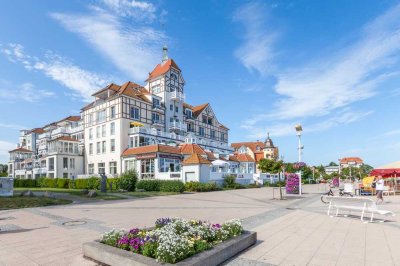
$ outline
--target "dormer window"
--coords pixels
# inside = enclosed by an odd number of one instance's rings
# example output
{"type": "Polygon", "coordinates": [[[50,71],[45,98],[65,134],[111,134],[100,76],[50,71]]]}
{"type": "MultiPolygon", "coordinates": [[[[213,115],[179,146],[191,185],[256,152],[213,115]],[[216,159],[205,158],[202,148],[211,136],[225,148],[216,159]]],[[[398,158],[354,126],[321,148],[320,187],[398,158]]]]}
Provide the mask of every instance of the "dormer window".
{"type": "Polygon", "coordinates": [[[161,90],[160,85],[156,85],[152,87],[152,92],[153,94],[157,94],[157,93],[161,92],[161,90]]]}
{"type": "Polygon", "coordinates": [[[260,151],[261,149],[258,145],[256,148],[256,151],[260,151]]]}
{"type": "Polygon", "coordinates": [[[178,76],[174,73],[170,73],[172,74],[170,75],[172,80],[178,80],[178,76]]]}

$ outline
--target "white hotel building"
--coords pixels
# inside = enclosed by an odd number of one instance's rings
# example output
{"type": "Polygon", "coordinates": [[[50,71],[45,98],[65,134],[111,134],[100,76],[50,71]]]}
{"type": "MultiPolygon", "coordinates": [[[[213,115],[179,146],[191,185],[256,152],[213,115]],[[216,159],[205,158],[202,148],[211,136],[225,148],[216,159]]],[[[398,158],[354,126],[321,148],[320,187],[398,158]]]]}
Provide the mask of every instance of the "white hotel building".
{"type": "MultiPolygon", "coordinates": [[[[10,152],[9,175],[16,178],[37,178],[41,176],[64,178],[81,178],[101,174],[112,176],[120,174],[128,169],[135,168],[142,178],[158,178],[160,170],[177,173],[168,175],[171,178],[182,178],[184,165],[191,169],[205,169],[208,161],[208,176],[212,168],[211,161],[219,159],[229,161],[230,158],[237,158],[233,155],[234,149],[228,145],[228,128],[221,124],[208,103],[195,106],[185,103],[184,87],[185,83],[180,69],[174,60],[167,58],[167,48],[163,48],[163,61],[156,66],[149,76],[144,87],[130,81],[122,85],[111,84],[93,94],[94,101],[82,108],[80,117],[70,117],[37,129],[21,132],[18,148],[10,152]],[[166,152],[149,154],[139,154],[135,149],[155,145],[163,151],[171,151],[171,153],[166,152]],[[145,159],[156,155],[157,160],[149,162],[145,159]],[[194,157],[187,152],[190,146],[194,157]],[[194,167],[196,163],[203,167],[194,167]]],[[[239,160],[233,159],[232,166],[240,164],[239,160]]],[[[193,179],[193,171],[187,174],[193,179]]],[[[250,165],[255,162],[245,162],[250,165]]]]}

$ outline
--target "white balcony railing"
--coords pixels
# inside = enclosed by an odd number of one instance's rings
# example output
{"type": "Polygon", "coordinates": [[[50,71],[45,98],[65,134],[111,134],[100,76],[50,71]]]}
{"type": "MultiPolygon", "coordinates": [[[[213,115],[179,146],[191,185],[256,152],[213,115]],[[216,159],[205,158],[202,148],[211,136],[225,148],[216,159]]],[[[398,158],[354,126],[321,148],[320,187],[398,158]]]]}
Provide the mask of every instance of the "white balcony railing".
{"type": "Polygon", "coordinates": [[[60,127],[52,131],[52,135],[62,134],[67,133],[66,130],[66,128],[62,127],[60,127]]]}
{"type": "Polygon", "coordinates": [[[39,140],[45,138],[50,138],[50,132],[45,132],[45,133],[38,135],[38,138],[39,140]]]}
{"type": "Polygon", "coordinates": [[[160,105],[153,105],[152,110],[155,112],[164,113],[164,108],[160,105]]]}
{"type": "Polygon", "coordinates": [[[185,97],[184,93],[178,91],[174,91],[169,93],[169,98],[174,101],[184,101],[185,97]]]}
{"type": "Polygon", "coordinates": [[[184,137],[173,133],[171,133],[160,131],[155,130],[157,129],[152,129],[141,127],[133,127],[135,128],[130,128],[129,133],[130,134],[143,134],[150,135],[156,137],[166,138],[175,140],[184,141],[184,137]]]}
{"type": "Polygon", "coordinates": [[[187,127],[187,124],[185,123],[173,121],[173,122],[170,123],[170,130],[181,130],[186,131],[187,127]]]}
{"type": "Polygon", "coordinates": [[[66,130],[66,133],[72,134],[83,131],[84,129],[83,125],[79,125],[79,126],[72,128],[68,128],[68,130],[66,130]]]}

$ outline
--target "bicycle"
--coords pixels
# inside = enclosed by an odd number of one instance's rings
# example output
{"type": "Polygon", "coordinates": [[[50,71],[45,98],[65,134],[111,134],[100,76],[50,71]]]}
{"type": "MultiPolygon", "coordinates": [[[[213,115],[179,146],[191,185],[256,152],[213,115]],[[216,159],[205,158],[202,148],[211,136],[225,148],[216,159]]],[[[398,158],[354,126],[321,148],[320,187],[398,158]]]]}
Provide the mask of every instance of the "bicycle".
{"type": "MultiPolygon", "coordinates": [[[[324,204],[328,204],[330,202],[326,201],[326,196],[334,196],[334,192],[332,191],[332,187],[331,185],[329,186],[330,190],[328,192],[321,194],[321,200],[324,204]]],[[[345,192],[344,189],[339,189],[339,196],[346,197],[354,197],[352,196],[354,195],[349,192],[345,192]]]]}

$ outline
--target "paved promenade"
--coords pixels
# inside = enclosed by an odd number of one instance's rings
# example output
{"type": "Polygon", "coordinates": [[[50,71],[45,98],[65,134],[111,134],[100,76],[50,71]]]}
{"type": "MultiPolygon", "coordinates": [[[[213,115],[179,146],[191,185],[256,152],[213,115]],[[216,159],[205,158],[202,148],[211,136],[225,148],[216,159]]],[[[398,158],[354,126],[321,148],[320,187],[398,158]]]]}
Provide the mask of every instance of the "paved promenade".
{"type": "Polygon", "coordinates": [[[400,218],[400,196],[386,197],[387,202],[380,207],[396,212],[397,216],[388,218],[390,222],[362,224],[359,217],[327,217],[326,212],[327,206],[320,202],[319,193],[325,189],[316,185],[304,186],[306,194],[300,199],[296,198],[285,200],[272,200],[272,188],[266,188],[188,194],[160,197],[95,202],[49,207],[4,211],[0,211],[0,249],[0,265],[96,265],[91,261],[82,258],[82,243],[98,239],[100,234],[112,228],[124,228],[152,226],[156,218],[163,217],[173,217],[196,218],[218,223],[233,218],[242,218],[246,228],[258,232],[258,244],[227,263],[227,265],[394,265],[400,265],[400,218]]]}

